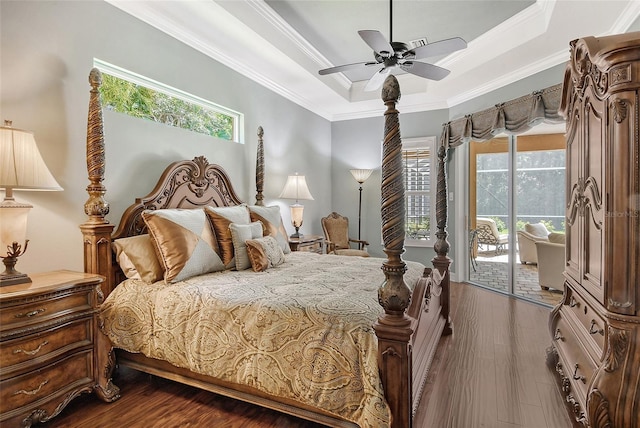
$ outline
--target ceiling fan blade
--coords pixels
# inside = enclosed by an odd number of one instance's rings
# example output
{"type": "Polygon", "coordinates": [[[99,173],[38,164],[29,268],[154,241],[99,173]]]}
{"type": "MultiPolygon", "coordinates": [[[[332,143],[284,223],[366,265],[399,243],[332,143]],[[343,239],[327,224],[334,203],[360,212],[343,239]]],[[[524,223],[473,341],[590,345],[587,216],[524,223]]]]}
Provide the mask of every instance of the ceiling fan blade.
{"type": "Polygon", "coordinates": [[[394,54],[394,49],[384,36],[377,30],[359,30],[358,33],[368,46],[378,53],[384,56],[390,56],[394,54]]]}
{"type": "Polygon", "coordinates": [[[355,69],[359,68],[379,64],[376,62],[363,62],[359,63],[355,63],[342,65],[319,70],[319,75],[325,75],[333,73],[346,71],[355,69]]]}
{"type": "Polygon", "coordinates": [[[381,87],[384,81],[391,71],[390,68],[385,67],[380,70],[373,75],[367,83],[363,91],[373,91],[381,87]]]}
{"type": "Polygon", "coordinates": [[[466,48],[467,44],[465,40],[459,37],[452,38],[435,42],[413,49],[415,55],[414,59],[420,59],[447,54],[466,48]]]}
{"type": "Polygon", "coordinates": [[[400,66],[401,68],[409,73],[425,78],[438,81],[442,79],[447,76],[450,72],[450,70],[431,64],[419,62],[412,62],[408,61],[401,65],[400,66]]]}

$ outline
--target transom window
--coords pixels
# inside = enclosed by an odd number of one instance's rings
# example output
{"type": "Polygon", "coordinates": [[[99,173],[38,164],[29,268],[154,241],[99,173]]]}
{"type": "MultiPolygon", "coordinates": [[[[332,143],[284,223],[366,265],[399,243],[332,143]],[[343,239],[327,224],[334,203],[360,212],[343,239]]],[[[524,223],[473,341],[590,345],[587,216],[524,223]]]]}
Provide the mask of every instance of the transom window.
{"type": "Polygon", "coordinates": [[[132,116],[149,120],[234,142],[243,142],[243,115],[230,109],[223,107],[212,102],[94,58],[94,64],[102,73],[102,83],[100,90],[104,108],[132,116]]]}

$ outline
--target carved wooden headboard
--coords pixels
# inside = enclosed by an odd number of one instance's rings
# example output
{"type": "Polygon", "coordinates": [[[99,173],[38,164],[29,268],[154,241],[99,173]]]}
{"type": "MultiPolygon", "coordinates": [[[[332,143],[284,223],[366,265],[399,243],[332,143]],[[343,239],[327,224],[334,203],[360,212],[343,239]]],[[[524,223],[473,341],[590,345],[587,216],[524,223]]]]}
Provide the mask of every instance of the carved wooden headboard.
{"type": "Polygon", "coordinates": [[[137,198],[135,202],[125,210],[117,229],[113,236],[113,239],[137,235],[146,232],[146,226],[141,215],[143,211],[170,208],[194,208],[208,205],[215,206],[225,206],[238,205],[242,202],[236,193],[226,172],[220,165],[210,164],[204,156],[199,156],[190,161],[185,160],[172,163],[166,168],[152,192],[142,198],[137,198]]]}
{"type": "MultiPolygon", "coordinates": [[[[138,235],[146,232],[146,226],[141,215],[143,211],[172,208],[194,208],[207,205],[216,206],[228,206],[237,205],[243,202],[236,193],[227,172],[219,165],[210,164],[204,156],[199,156],[191,160],[183,160],[172,163],[166,168],[152,191],[146,196],[139,198],[124,211],[116,231],[112,233],[115,226],[107,221],[105,217],[109,211],[109,205],[104,198],[106,189],[102,183],[104,176],[105,157],[102,110],[99,94],[101,79],[100,71],[94,68],[90,74],[89,81],[91,85],[87,139],[87,167],[90,183],[87,189],[90,197],[85,204],[85,212],[89,217],[88,221],[80,226],[84,237],[84,253],[85,271],[102,274],[107,278],[103,286],[103,294],[107,296],[124,277],[112,254],[111,242],[115,239],[138,235]]],[[[256,205],[263,205],[264,164],[263,143],[263,129],[260,125],[257,131],[258,139],[256,169],[256,205]]]]}

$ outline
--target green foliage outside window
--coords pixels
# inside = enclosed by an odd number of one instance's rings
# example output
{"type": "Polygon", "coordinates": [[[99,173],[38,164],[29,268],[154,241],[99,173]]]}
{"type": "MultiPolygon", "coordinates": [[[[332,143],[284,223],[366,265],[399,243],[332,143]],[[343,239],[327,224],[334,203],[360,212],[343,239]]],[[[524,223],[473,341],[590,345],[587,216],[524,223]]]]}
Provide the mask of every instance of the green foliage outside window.
{"type": "Polygon", "coordinates": [[[127,114],[134,117],[142,118],[231,141],[234,139],[234,118],[230,116],[152,89],[103,73],[103,82],[100,90],[104,107],[113,111],[127,114]]]}
{"type": "Polygon", "coordinates": [[[418,220],[409,220],[405,225],[405,233],[408,238],[413,239],[425,239],[429,238],[430,230],[430,217],[422,217],[418,220]]]}

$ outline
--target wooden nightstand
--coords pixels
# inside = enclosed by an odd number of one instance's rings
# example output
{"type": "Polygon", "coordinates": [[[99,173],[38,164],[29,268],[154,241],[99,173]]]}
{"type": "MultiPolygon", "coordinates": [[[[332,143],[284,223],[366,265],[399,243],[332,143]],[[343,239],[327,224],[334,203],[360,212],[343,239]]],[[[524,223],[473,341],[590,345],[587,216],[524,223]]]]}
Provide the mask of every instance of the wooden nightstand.
{"type": "Polygon", "coordinates": [[[104,281],[102,276],[62,270],[46,273],[31,275],[32,283],[0,287],[0,425],[10,427],[29,427],[34,423],[47,421],[55,416],[74,398],[82,393],[96,391],[103,400],[112,401],[120,397],[118,388],[111,384],[97,385],[101,369],[96,348],[98,342],[103,343],[106,338],[98,329],[97,310],[103,299],[100,284],[104,281]]]}
{"type": "Polygon", "coordinates": [[[300,251],[315,252],[320,254],[324,254],[324,237],[317,235],[304,235],[300,238],[289,238],[289,244],[291,251],[300,251]]]}

